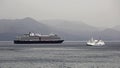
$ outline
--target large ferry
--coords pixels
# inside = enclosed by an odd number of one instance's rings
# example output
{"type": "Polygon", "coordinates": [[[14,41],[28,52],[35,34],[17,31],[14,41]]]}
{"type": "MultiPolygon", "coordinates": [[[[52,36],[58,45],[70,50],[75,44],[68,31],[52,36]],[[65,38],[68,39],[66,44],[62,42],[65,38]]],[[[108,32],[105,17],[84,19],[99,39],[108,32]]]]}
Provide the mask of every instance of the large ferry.
{"type": "Polygon", "coordinates": [[[16,37],[16,40],[14,40],[15,45],[16,44],[36,44],[45,43],[43,44],[51,43],[49,44],[54,43],[61,43],[65,40],[62,40],[59,36],[55,34],[43,35],[42,35],[38,33],[34,33],[30,32],[27,34],[25,34],[21,36],[16,37]]]}

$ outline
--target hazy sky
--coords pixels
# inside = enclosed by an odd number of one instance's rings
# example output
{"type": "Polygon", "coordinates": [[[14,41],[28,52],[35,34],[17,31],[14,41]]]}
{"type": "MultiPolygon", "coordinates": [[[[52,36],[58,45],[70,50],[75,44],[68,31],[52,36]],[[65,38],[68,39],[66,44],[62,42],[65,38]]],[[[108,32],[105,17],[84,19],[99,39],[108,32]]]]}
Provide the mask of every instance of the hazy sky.
{"type": "Polygon", "coordinates": [[[110,27],[116,25],[120,25],[120,0],[0,0],[0,17],[1,19],[6,18],[19,18],[30,17],[34,18],[38,20],[57,19],[69,20],[76,21],[82,21],[88,24],[101,27],[110,27]]]}

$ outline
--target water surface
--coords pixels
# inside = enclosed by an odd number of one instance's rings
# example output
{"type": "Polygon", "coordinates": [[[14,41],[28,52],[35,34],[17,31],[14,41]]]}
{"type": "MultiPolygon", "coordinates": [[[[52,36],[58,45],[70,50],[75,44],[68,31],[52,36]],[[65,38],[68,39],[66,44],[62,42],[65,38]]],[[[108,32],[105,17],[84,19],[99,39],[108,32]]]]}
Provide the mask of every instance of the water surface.
{"type": "Polygon", "coordinates": [[[9,41],[1,41],[0,44],[0,67],[3,68],[120,68],[120,42],[106,42],[106,45],[104,46],[86,46],[86,42],[74,41],[65,41],[64,43],[60,44],[13,44],[13,42],[9,41]]]}

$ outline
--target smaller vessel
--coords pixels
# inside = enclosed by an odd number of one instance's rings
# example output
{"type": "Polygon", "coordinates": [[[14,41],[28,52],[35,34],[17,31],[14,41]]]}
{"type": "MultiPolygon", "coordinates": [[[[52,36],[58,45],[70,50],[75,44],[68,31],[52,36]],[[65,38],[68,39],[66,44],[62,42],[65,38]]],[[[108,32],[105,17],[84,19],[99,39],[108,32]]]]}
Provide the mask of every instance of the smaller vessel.
{"type": "Polygon", "coordinates": [[[101,46],[105,45],[105,42],[102,40],[94,40],[92,37],[87,43],[88,46],[101,46]]]}

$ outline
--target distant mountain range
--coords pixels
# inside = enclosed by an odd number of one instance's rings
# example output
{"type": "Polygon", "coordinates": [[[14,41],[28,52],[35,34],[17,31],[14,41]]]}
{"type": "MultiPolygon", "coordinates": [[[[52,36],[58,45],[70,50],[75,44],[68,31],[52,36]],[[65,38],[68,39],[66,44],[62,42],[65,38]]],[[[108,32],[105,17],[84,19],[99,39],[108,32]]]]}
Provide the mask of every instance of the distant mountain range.
{"type": "Polygon", "coordinates": [[[118,26],[114,26],[112,29],[119,31],[120,31],[120,25],[116,25],[118,26]]]}
{"type": "Polygon", "coordinates": [[[49,20],[39,21],[39,22],[31,18],[27,17],[28,18],[20,19],[11,20],[9,19],[1,19],[0,22],[0,40],[11,40],[15,39],[16,36],[19,35],[30,32],[37,32],[43,34],[55,33],[61,36],[63,39],[68,40],[73,40],[73,41],[75,40],[82,41],[90,39],[92,37],[96,38],[97,39],[102,38],[104,40],[120,40],[120,31],[119,29],[120,27],[118,26],[111,28],[107,28],[104,30],[100,30],[99,28],[95,27],[89,25],[84,23],[84,22],[69,21],[59,20],[49,20]]]}

